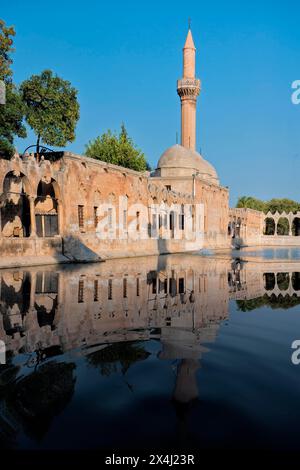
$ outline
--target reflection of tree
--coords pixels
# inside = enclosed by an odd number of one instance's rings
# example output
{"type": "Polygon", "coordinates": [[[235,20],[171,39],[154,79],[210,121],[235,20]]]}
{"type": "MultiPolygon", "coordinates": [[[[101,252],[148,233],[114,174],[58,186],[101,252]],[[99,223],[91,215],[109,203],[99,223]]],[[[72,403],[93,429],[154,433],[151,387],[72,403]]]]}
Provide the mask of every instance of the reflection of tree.
{"type": "Polygon", "coordinates": [[[273,294],[269,297],[266,293],[265,295],[254,299],[244,300],[237,300],[238,310],[244,312],[254,310],[263,306],[268,306],[272,309],[288,309],[300,304],[300,298],[295,295],[291,296],[287,295],[285,297],[282,295],[277,296],[273,294]]]}
{"type": "Polygon", "coordinates": [[[19,421],[23,424],[24,428],[29,434],[33,434],[36,438],[40,438],[45,434],[49,427],[54,416],[61,413],[71,399],[74,392],[74,387],[76,379],[73,376],[73,372],[76,367],[74,363],[58,363],[53,361],[40,366],[38,370],[31,374],[7,386],[4,391],[4,395],[6,406],[9,411],[13,416],[15,421],[19,421]]]}
{"type": "Polygon", "coordinates": [[[132,366],[136,362],[145,360],[150,354],[140,344],[133,342],[125,342],[119,343],[112,344],[103,349],[94,352],[87,356],[88,362],[93,366],[99,368],[102,375],[108,376],[116,372],[118,368],[118,363],[120,363],[122,373],[125,374],[131,365],[132,366]]]}

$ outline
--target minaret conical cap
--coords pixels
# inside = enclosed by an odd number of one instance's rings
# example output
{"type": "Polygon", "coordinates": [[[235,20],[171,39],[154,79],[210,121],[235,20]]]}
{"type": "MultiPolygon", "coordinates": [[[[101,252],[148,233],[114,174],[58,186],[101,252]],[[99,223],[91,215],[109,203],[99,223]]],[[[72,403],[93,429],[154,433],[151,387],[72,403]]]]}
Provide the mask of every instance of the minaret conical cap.
{"type": "Polygon", "coordinates": [[[188,32],[184,47],[184,49],[194,49],[194,50],[196,49],[194,43],[191,31],[191,29],[189,29],[188,32]]]}

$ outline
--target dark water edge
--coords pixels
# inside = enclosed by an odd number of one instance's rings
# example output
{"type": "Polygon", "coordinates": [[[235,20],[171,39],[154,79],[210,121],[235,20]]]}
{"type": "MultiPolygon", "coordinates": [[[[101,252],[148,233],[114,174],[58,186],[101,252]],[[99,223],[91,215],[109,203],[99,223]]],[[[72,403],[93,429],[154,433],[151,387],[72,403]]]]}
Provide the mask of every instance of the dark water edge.
{"type": "Polygon", "coordinates": [[[2,319],[1,336],[7,345],[7,364],[0,366],[0,439],[2,448],[13,450],[15,455],[27,455],[28,459],[42,451],[51,452],[63,459],[74,452],[80,461],[90,449],[102,458],[113,450],[125,455],[129,452],[148,453],[150,449],[182,451],[189,450],[213,459],[219,456],[244,455],[293,458],[300,448],[298,436],[300,377],[300,365],[292,364],[292,341],[300,338],[299,271],[294,263],[288,273],[286,262],[272,266],[273,272],[260,266],[244,264],[235,259],[229,261],[196,257],[171,256],[152,259],[106,263],[101,266],[91,266],[34,268],[1,272],[0,310],[2,319]]]}

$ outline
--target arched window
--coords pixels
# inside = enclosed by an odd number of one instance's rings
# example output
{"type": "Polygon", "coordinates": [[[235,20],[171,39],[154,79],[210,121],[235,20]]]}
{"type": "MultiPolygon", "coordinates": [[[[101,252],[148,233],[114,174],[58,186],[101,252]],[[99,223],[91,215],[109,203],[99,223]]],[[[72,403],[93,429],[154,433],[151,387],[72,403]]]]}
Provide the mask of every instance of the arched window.
{"type": "Polygon", "coordinates": [[[42,180],[38,183],[37,195],[35,202],[35,209],[36,227],[37,235],[40,237],[51,237],[56,235],[59,233],[58,224],[58,205],[55,190],[55,180],[51,179],[50,181],[46,181],[42,180]]]}
{"type": "Polygon", "coordinates": [[[282,217],[280,218],[279,219],[277,225],[277,235],[289,235],[289,229],[290,227],[289,222],[287,218],[282,217]]]}
{"type": "Polygon", "coordinates": [[[277,282],[278,288],[282,291],[288,290],[290,281],[289,274],[289,273],[278,273],[277,276],[277,282]]]}
{"type": "Polygon", "coordinates": [[[275,287],[275,274],[273,273],[264,273],[264,279],[265,289],[268,291],[272,291],[275,287]]]}
{"type": "Polygon", "coordinates": [[[275,222],[273,218],[269,217],[268,216],[265,220],[264,235],[275,235],[275,222]]]}
{"type": "Polygon", "coordinates": [[[293,221],[292,228],[292,234],[295,236],[300,236],[300,219],[299,217],[295,217],[293,221]]]}
{"type": "Polygon", "coordinates": [[[3,190],[3,195],[1,207],[1,229],[3,237],[29,237],[31,224],[30,217],[30,207],[28,195],[30,188],[27,177],[21,173],[17,176],[14,172],[10,172],[4,177],[3,190]]]}

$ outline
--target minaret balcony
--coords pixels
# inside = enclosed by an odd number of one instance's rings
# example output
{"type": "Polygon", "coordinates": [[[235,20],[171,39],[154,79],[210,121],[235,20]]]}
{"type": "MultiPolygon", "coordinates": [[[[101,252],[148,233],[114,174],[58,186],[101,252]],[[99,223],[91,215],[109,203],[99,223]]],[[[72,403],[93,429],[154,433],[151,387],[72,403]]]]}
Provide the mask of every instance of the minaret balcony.
{"type": "Polygon", "coordinates": [[[196,98],[199,94],[201,89],[201,82],[199,79],[189,78],[184,78],[186,79],[181,79],[177,81],[177,92],[180,97],[184,97],[184,96],[192,98],[192,97],[196,98]]]}

